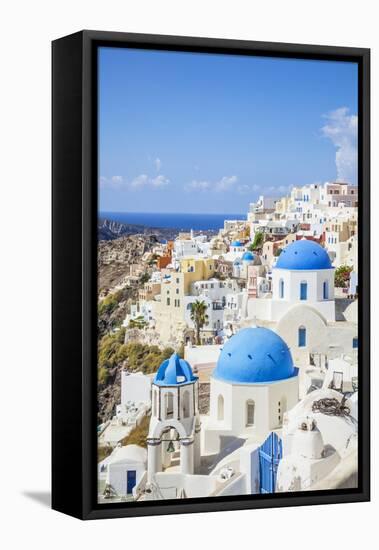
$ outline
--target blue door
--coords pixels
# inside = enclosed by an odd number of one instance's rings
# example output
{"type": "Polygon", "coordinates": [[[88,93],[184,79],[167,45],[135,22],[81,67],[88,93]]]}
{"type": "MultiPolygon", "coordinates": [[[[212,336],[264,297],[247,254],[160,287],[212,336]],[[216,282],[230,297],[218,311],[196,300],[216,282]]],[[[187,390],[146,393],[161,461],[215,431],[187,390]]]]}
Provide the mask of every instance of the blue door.
{"type": "Polygon", "coordinates": [[[300,300],[307,300],[307,283],[305,282],[301,282],[300,285],[300,300]]]}
{"type": "Polygon", "coordinates": [[[260,482],[260,493],[274,493],[275,491],[277,474],[278,465],[282,457],[282,442],[275,432],[271,432],[270,434],[259,450],[259,460],[260,482]]]}
{"type": "Polygon", "coordinates": [[[136,483],[136,470],[128,470],[127,473],[127,494],[132,494],[133,488],[135,487],[136,483]]]}

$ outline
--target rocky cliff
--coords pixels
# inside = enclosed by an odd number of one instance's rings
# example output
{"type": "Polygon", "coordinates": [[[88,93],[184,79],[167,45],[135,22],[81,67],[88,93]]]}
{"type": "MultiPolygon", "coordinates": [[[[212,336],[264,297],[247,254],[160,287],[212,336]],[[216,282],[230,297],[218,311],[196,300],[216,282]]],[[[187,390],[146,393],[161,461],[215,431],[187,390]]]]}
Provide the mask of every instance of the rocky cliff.
{"type": "Polygon", "coordinates": [[[142,261],[142,257],[146,252],[150,252],[157,243],[157,238],[153,235],[143,235],[137,234],[121,237],[115,240],[105,241],[99,241],[98,246],[98,285],[99,291],[107,291],[111,290],[117,286],[122,286],[126,277],[131,276],[131,265],[136,266],[140,266],[141,270],[145,270],[145,265],[142,261]]]}

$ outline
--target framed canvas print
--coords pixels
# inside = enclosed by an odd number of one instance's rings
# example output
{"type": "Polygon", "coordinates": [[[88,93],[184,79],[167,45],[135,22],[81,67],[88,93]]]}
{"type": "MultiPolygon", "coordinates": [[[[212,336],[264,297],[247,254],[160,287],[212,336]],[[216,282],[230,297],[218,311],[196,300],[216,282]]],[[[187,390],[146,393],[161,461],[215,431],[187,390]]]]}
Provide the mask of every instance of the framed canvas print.
{"type": "Polygon", "coordinates": [[[53,41],[53,508],[83,519],[365,501],[369,499],[370,460],[369,223],[369,49],[85,31],[53,41]]]}

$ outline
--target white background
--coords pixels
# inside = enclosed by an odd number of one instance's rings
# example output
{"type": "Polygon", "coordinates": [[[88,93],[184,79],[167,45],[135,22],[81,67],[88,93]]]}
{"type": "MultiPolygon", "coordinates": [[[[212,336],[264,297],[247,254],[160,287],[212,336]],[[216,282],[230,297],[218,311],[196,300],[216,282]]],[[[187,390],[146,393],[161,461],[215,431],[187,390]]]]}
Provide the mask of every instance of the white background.
{"type": "MultiPolygon", "coordinates": [[[[377,543],[379,510],[375,487],[377,476],[373,467],[373,503],[116,520],[82,522],[50,510],[47,504],[50,480],[50,97],[50,41],[83,28],[137,32],[368,47],[372,47],[372,152],[378,151],[378,124],[376,104],[378,93],[378,19],[374,0],[318,0],[314,2],[291,0],[230,1],[108,0],[14,1],[2,3],[0,108],[1,156],[1,270],[1,351],[1,428],[0,537],[4,541],[3,548],[61,549],[86,547],[92,549],[119,547],[138,548],[218,548],[259,547],[287,549],[356,548],[366,542],[373,548],[377,543]]],[[[372,161],[372,177],[373,205],[379,200],[377,189],[377,163],[375,155],[372,161]]],[[[373,431],[373,449],[377,443],[375,413],[373,431]]],[[[378,292],[373,288],[373,298],[377,306],[378,292]]],[[[378,319],[374,309],[374,328],[378,319]]],[[[374,451],[374,466],[379,465],[374,451]]],[[[73,485],[72,492],[74,498],[77,489],[73,485]]],[[[375,256],[373,266],[379,268],[375,256]]],[[[374,400],[373,413],[378,409],[374,400]]]]}

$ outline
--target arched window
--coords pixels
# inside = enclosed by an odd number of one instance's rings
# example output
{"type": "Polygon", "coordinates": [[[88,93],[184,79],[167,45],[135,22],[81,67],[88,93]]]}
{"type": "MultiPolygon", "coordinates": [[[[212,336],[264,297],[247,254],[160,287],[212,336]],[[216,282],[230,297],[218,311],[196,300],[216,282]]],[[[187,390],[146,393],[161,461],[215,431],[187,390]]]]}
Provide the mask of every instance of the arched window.
{"type": "Polygon", "coordinates": [[[255,422],[255,402],[252,400],[248,400],[246,403],[246,426],[253,426],[255,422]]]}
{"type": "Polygon", "coordinates": [[[284,280],[282,279],[280,279],[279,284],[279,295],[280,299],[283,299],[284,297],[284,280]]]}
{"type": "Polygon", "coordinates": [[[218,396],[217,407],[217,419],[220,421],[224,420],[224,399],[222,395],[221,394],[218,396]]]}
{"type": "Polygon", "coordinates": [[[326,300],[329,298],[328,287],[328,281],[324,281],[323,284],[323,299],[326,300]]]}
{"type": "Polygon", "coordinates": [[[353,349],[357,349],[358,347],[358,337],[354,337],[353,340],[353,349]]]}
{"type": "Polygon", "coordinates": [[[165,394],[165,415],[166,419],[168,419],[173,418],[174,410],[174,397],[172,392],[169,392],[165,394]]]}
{"type": "Polygon", "coordinates": [[[307,283],[306,281],[302,281],[300,284],[300,300],[307,300],[307,283]]]}
{"type": "Polygon", "coordinates": [[[298,328],[298,347],[306,347],[306,328],[302,326],[298,328]]]}
{"type": "Polygon", "coordinates": [[[190,415],[190,395],[188,390],[185,390],[183,396],[182,406],[183,414],[183,418],[188,418],[190,415]]]}

